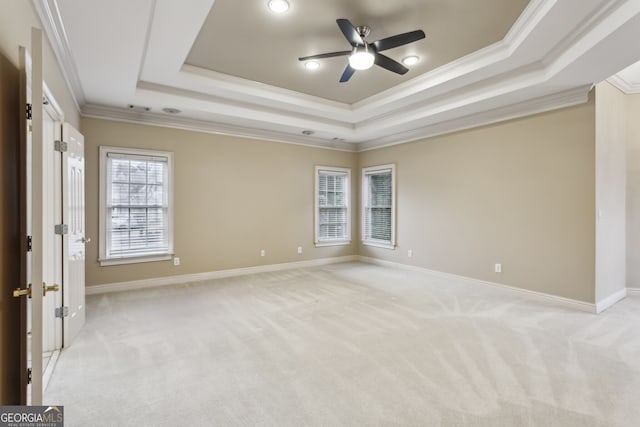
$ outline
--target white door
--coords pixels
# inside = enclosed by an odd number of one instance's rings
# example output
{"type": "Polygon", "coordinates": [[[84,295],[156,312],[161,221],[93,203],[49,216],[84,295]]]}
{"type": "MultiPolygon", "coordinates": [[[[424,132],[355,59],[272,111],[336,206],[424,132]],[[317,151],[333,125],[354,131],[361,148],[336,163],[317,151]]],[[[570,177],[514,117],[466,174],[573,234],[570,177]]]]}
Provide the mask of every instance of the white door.
{"type": "Polygon", "coordinates": [[[22,298],[22,321],[20,326],[22,335],[21,350],[23,373],[22,389],[23,403],[33,405],[40,405],[42,401],[42,344],[42,302],[44,282],[42,272],[42,240],[43,230],[42,223],[43,191],[42,187],[43,137],[42,125],[43,121],[42,90],[42,32],[36,28],[31,30],[31,56],[24,47],[20,47],[20,59],[21,105],[22,113],[27,114],[26,119],[22,121],[21,162],[20,182],[21,218],[21,232],[24,242],[21,246],[21,288],[14,290],[14,296],[22,298]]]}
{"type": "MultiPolygon", "coordinates": [[[[43,133],[43,167],[42,171],[43,185],[43,219],[44,227],[42,247],[43,255],[43,279],[45,283],[58,285],[60,289],[63,285],[62,276],[62,227],[62,179],[61,173],[62,163],[62,153],[56,149],[56,141],[61,139],[61,121],[64,115],[52,95],[44,84],[43,133]]],[[[62,299],[62,292],[47,292],[43,297],[43,386],[45,390],[62,346],[62,318],[56,315],[61,313],[62,299]]]]}
{"type": "Polygon", "coordinates": [[[85,236],[85,222],[84,171],[85,166],[84,155],[84,137],[68,123],[64,123],[62,131],[63,140],[67,145],[67,151],[63,153],[63,222],[68,225],[68,234],[64,235],[63,246],[63,281],[65,285],[63,295],[64,305],[68,307],[68,314],[64,319],[64,347],[68,347],[81,329],[85,321],[85,245],[91,240],[85,236]]]}

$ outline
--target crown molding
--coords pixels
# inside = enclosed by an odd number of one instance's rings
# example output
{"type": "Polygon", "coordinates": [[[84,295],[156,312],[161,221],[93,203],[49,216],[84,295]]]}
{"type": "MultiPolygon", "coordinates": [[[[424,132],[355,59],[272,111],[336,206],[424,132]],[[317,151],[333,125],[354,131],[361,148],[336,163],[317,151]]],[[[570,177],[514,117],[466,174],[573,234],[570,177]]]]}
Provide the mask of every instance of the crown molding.
{"type": "Polygon", "coordinates": [[[80,112],[82,107],[86,102],[86,100],[75,62],[56,0],[32,0],[33,6],[43,26],[66,83],[71,95],[72,100],[78,112],[80,112]]]}
{"type": "Polygon", "coordinates": [[[137,85],[136,93],[141,100],[152,102],[160,95],[164,101],[170,101],[175,108],[186,110],[198,110],[206,113],[208,119],[221,122],[226,118],[231,122],[241,116],[243,123],[259,119],[265,123],[285,123],[292,133],[298,133],[306,129],[312,129],[319,133],[352,139],[354,126],[346,121],[313,114],[301,106],[294,110],[278,108],[275,103],[271,105],[260,105],[235,98],[224,99],[219,96],[141,81],[137,85]]]}
{"type": "Polygon", "coordinates": [[[586,85],[560,92],[456,119],[446,121],[381,138],[359,143],[328,141],[323,139],[303,136],[298,137],[285,133],[267,130],[258,130],[216,122],[177,117],[169,117],[155,113],[137,112],[126,109],[87,104],[82,111],[82,116],[87,117],[185,130],[277,142],[350,152],[361,152],[426,139],[445,134],[466,130],[472,128],[496,123],[577,105],[588,102],[591,85],[586,85]]]}
{"type": "Polygon", "coordinates": [[[617,74],[606,80],[620,90],[626,94],[630,95],[631,94],[640,94],[640,83],[632,83],[628,81],[618,74],[617,74]]]}
{"type": "Polygon", "coordinates": [[[109,120],[192,131],[206,133],[224,135],[266,141],[283,143],[342,151],[353,152],[357,151],[356,144],[342,141],[330,141],[310,136],[299,136],[268,130],[250,128],[205,120],[200,120],[181,117],[169,117],[157,113],[132,111],[128,109],[88,104],[82,108],[81,115],[85,117],[109,120]]]}
{"type": "Polygon", "coordinates": [[[588,102],[591,85],[586,85],[550,95],[532,99],[460,118],[442,122],[398,134],[392,137],[381,138],[358,144],[358,152],[382,148],[425,139],[487,125],[569,107],[588,102]]]}
{"type": "Polygon", "coordinates": [[[325,117],[329,119],[351,122],[354,108],[350,105],[262,83],[206,69],[188,64],[184,64],[180,69],[178,78],[181,88],[188,90],[196,90],[200,92],[204,89],[204,93],[217,97],[222,100],[227,99],[294,112],[298,112],[302,109],[313,115],[325,117]]]}

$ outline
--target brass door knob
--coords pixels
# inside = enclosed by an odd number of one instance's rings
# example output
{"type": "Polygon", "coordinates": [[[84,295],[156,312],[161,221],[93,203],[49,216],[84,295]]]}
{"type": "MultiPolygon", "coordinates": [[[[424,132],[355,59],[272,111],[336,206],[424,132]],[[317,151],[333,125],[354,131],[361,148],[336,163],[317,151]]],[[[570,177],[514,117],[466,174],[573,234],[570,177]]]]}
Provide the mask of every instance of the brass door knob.
{"type": "Polygon", "coordinates": [[[26,289],[17,288],[13,290],[13,297],[18,297],[26,295],[29,298],[33,297],[32,296],[32,286],[30,283],[26,289]]]}

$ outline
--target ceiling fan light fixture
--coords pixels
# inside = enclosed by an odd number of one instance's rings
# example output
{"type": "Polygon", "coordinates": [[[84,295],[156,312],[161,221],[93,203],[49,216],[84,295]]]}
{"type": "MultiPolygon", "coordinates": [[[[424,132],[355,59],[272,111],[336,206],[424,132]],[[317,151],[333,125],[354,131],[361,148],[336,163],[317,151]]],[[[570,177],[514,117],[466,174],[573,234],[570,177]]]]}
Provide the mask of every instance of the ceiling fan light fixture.
{"type": "Polygon", "coordinates": [[[282,13],[286,12],[289,8],[289,2],[286,0],[271,0],[268,2],[268,6],[271,11],[275,13],[282,13]]]}
{"type": "Polygon", "coordinates": [[[316,70],[320,67],[320,63],[317,61],[309,61],[305,62],[305,68],[309,70],[316,70]]]}
{"type": "Polygon", "coordinates": [[[402,59],[403,64],[407,66],[411,66],[417,64],[420,60],[421,59],[417,56],[413,55],[409,56],[408,56],[402,59]]]}
{"type": "Polygon", "coordinates": [[[369,50],[367,46],[359,46],[355,47],[353,53],[348,57],[349,64],[353,69],[358,70],[365,70],[370,68],[374,65],[375,57],[369,50]]]}

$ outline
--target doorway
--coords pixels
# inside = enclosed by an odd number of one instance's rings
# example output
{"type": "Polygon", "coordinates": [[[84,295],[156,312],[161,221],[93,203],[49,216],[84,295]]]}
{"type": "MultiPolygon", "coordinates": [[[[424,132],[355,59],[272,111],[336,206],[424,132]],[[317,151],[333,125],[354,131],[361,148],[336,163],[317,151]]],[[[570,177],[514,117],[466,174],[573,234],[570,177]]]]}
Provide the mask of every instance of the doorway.
{"type": "Polygon", "coordinates": [[[84,245],[87,240],[84,236],[84,185],[66,185],[67,169],[79,162],[68,162],[69,157],[78,158],[82,168],[80,179],[84,182],[84,144],[82,136],[64,121],[64,115],[42,78],[42,31],[33,27],[31,34],[31,56],[25,47],[20,47],[20,89],[21,111],[26,114],[21,121],[20,170],[20,233],[23,237],[20,246],[20,287],[13,290],[13,297],[21,298],[20,344],[21,366],[21,404],[41,405],[43,392],[54,369],[60,350],[70,344],[70,337],[65,332],[72,324],[77,332],[84,322],[84,245]],[[65,223],[72,207],[75,217],[82,218],[81,227],[74,227],[83,234],[78,240],[83,246],[80,257],[76,256],[74,268],[82,270],[82,275],[65,276],[65,271],[69,269],[69,226],[65,223]],[[71,311],[63,303],[67,301],[75,301],[73,321],[65,317],[71,311]],[[78,200],[82,202],[78,207],[69,200],[78,200]],[[68,152],[67,146],[73,147],[72,152],[68,152]],[[71,295],[79,291],[82,295],[71,295]],[[71,143],[64,142],[66,137],[71,143]],[[83,283],[77,283],[79,277],[83,283]]]}

